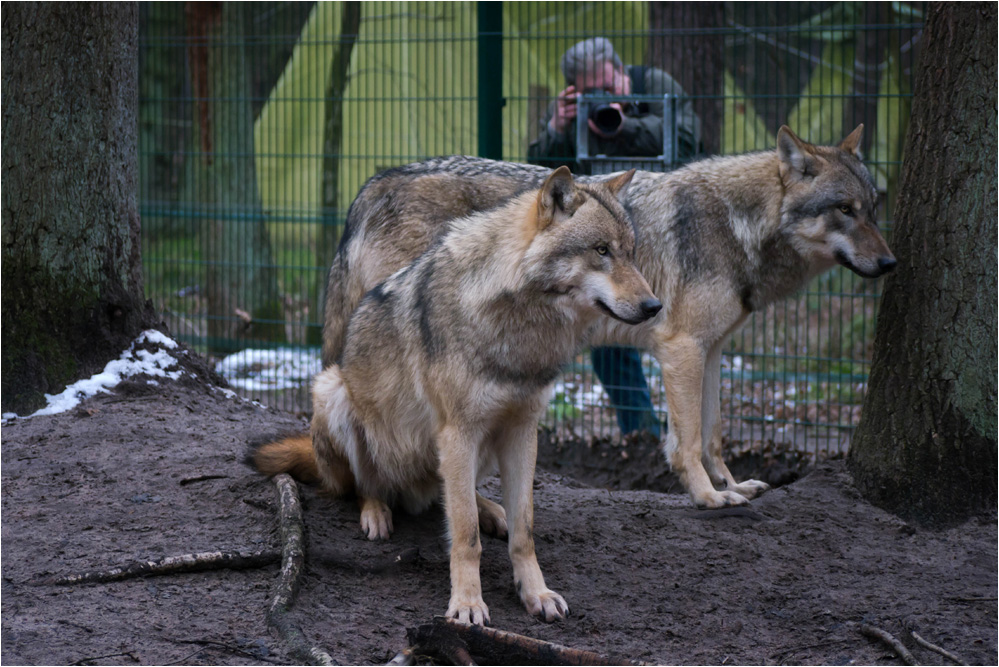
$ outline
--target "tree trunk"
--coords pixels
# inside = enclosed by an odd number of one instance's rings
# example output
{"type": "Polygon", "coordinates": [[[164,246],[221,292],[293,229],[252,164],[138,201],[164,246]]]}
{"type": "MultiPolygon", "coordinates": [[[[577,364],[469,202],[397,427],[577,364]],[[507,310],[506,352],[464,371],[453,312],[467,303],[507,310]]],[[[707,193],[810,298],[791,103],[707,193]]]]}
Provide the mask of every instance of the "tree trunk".
{"type": "Polygon", "coordinates": [[[274,263],[256,175],[251,100],[244,42],[246,33],[243,2],[189,2],[186,6],[190,47],[192,86],[198,102],[196,110],[201,152],[198,200],[202,203],[205,219],[201,226],[202,256],[207,260],[206,293],[208,305],[208,346],[213,351],[226,352],[241,348],[246,338],[278,342],[285,341],[284,315],[277,284],[277,271],[274,263]]]}
{"type": "MultiPolygon", "coordinates": [[[[325,121],[323,150],[322,191],[323,200],[321,214],[322,224],[316,238],[316,253],[317,265],[325,269],[330,266],[339,243],[340,234],[339,193],[343,123],[343,107],[345,91],[349,80],[348,73],[352,51],[359,32],[361,19],[361,3],[353,1],[342,2],[339,41],[334,53],[325,92],[325,121]]],[[[317,325],[309,328],[308,341],[312,344],[321,344],[321,327],[317,325]]],[[[318,297],[316,311],[320,320],[325,297],[326,280],[322,279],[318,297]]]]}
{"type": "Polygon", "coordinates": [[[649,30],[647,64],[659,68],[671,75],[689,96],[707,96],[693,100],[694,109],[702,121],[702,142],[706,153],[715,154],[720,150],[723,116],[722,105],[724,62],[724,36],[722,32],[725,15],[725,2],[691,2],[687,3],[654,1],[649,3],[649,30]]]}
{"type": "Polygon", "coordinates": [[[56,393],[70,382],[93,373],[122,352],[142,328],[152,322],[152,310],[143,300],[137,197],[137,133],[138,11],[135,3],[3,3],[2,234],[3,238],[2,273],[2,410],[24,412],[44,405],[44,393],[56,393]]]}
{"type": "Polygon", "coordinates": [[[997,180],[996,5],[991,3],[934,3],[928,10],[897,206],[893,246],[899,268],[886,282],[880,311],[871,374],[862,418],[852,442],[849,461],[858,488],[872,502],[915,522],[933,524],[952,523],[996,504],[997,442],[997,180]]]}

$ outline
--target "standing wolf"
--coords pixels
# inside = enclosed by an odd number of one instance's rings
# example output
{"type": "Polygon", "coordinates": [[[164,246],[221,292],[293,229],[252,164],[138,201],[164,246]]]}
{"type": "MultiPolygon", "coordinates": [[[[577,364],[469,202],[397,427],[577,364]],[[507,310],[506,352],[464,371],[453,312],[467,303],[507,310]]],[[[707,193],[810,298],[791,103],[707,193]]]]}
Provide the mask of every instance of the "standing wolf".
{"type": "MultiPolygon", "coordinates": [[[[877,190],[859,155],[862,124],[837,146],[816,146],[803,141],[784,125],[777,134],[777,150],[703,160],[669,173],[639,173],[630,187],[627,202],[637,233],[636,264],[663,304],[663,314],[643,325],[629,327],[604,317],[592,344],[617,343],[651,349],[662,368],[668,406],[667,459],[698,507],[713,508],[744,504],[770,487],[753,479],[738,484],[722,460],[720,422],[720,362],[723,343],[752,313],[799,290],[809,279],[840,263],[863,277],[875,278],[893,269],[896,261],[876,225],[877,190]]],[[[371,178],[351,205],[342,242],[329,274],[323,342],[323,362],[328,365],[342,354],[348,319],[366,291],[423,251],[446,225],[446,220],[489,208],[541,182],[547,173],[543,168],[464,157],[434,159],[391,169],[371,178]]]]}
{"type": "Polygon", "coordinates": [[[451,598],[447,615],[480,625],[490,620],[479,580],[480,530],[502,534],[509,528],[509,548],[517,590],[528,611],[550,621],[569,612],[564,599],[546,587],[534,550],[532,488],[537,449],[536,427],[558,374],[586,342],[597,320],[605,316],[628,326],[651,319],[662,307],[634,264],[635,239],[632,226],[620,201],[634,170],[602,184],[576,185],[566,166],[551,173],[539,191],[527,192],[496,209],[457,220],[417,260],[370,290],[350,320],[337,362],[315,377],[312,435],[263,445],[253,455],[261,473],[290,472],[307,481],[319,479],[327,490],[339,495],[355,489],[360,500],[362,528],[371,539],[388,537],[392,529],[390,505],[398,503],[413,514],[424,509],[442,493],[451,541],[451,598]],[[503,507],[476,494],[476,484],[498,461],[503,490],[503,507]]]}

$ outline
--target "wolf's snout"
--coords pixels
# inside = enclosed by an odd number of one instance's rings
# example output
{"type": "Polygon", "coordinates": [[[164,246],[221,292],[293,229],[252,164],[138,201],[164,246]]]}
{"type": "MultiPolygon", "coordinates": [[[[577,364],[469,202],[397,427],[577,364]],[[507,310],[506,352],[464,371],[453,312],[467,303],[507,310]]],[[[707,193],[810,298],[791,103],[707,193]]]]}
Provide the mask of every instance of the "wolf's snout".
{"type": "Polygon", "coordinates": [[[878,261],[878,265],[880,270],[883,275],[890,272],[895,268],[897,264],[897,260],[893,257],[881,257],[878,261]]]}
{"type": "Polygon", "coordinates": [[[662,308],[662,304],[657,298],[650,298],[643,301],[640,305],[640,309],[645,319],[650,319],[656,315],[662,308]]]}

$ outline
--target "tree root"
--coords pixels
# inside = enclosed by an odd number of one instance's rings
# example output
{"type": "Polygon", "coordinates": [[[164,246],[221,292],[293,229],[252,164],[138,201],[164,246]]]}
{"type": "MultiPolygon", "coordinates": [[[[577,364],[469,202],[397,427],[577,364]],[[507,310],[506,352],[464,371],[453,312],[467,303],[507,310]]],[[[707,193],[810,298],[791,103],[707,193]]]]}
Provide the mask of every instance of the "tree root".
{"type": "MultiPolygon", "coordinates": [[[[134,578],[225,569],[253,569],[281,561],[281,577],[266,614],[268,624],[276,630],[288,646],[292,656],[303,664],[336,665],[332,657],[321,648],[309,644],[300,628],[292,620],[290,612],[298,587],[300,575],[304,566],[304,551],[303,544],[304,522],[296,483],[288,474],[274,476],[279,502],[278,516],[282,543],[281,552],[269,550],[250,553],[214,551],[166,557],[151,561],[140,561],[112,568],[56,577],[48,577],[34,581],[34,585],[69,585],[89,583],[104,583],[134,578]]],[[[385,569],[401,562],[409,562],[418,558],[418,552],[411,549],[371,570],[385,569]]],[[[201,481],[201,477],[191,481],[201,481]]]]}
{"type": "Polygon", "coordinates": [[[323,665],[337,665],[332,657],[321,648],[309,644],[302,631],[292,619],[290,613],[298,587],[300,574],[304,566],[303,532],[304,525],[297,487],[293,479],[287,473],[274,476],[279,500],[278,516],[282,541],[282,562],[281,577],[276,591],[267,612],[267,622],[277,631],[288,646],[293,657],[304,664],[323,665]]]}
{"type": "Polygon", "coordinates": [[[860,624],[859,629],[862,634],[868,637],[876,639],[882,642],[892,649],[901,660],[907,665],[920,665],[913,656],[899,640],[885,630],[866,624],[860,624]]]}
{"type": "Polygon", "coordinates": [[[923,638],[915,631],[911,631],[911,635],[916,642],[925,648],[941,655],[952,661],[958,665],[968,665],[968,663],[958,656],[937,645],[931,643],[923,638]]]}
{"type": "Polygon", "coordinates": [[[431,623],[408,629],[406,634],[411,646],[399,654],[388,664],[399,665],[416,664],[416,655],[433,657],[455,665],[476,665],[472,656],[481,656],[488,664],[545,665],[601,665],[646,664],[640,662],[605,656],[585,650],[575,649],[492,628],[465,624],[443,617],[435,617],[431,623]]]}
{"type": "Polygon", "coordinates": [[[135,578],[226,569],[254,569],[277,563],[282,555],[276,551],[266,550],[250,553],[213,551],[166,557],[150,561],[140,561],[107,569],[36,580],[34,585],[70,585],[92,583],[105,583],[135,578]]]}

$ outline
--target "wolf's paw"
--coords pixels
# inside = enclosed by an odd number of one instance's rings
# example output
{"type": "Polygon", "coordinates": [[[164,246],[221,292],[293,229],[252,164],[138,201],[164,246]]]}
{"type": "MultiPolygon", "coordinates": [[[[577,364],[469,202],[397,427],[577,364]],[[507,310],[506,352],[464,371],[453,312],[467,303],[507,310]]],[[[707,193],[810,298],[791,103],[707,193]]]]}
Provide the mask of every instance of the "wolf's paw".
{"type": "Polygon", "coordinates": [[[505,511],[503,507],[484,498],[480,500],[478,516],[480,531],[484,534],[490,535],[502,539],[506,538],[508,533],[508,528],[505,511]]]}
{"type": "Polygon", "coordinates": [[[542,619],[547,622],[563,619],[569,615],[569,608],[563,597],[556,593],[546,588],[539,593],[522,595],[522,602],[529,613],[542,619]]]}
{"type": "Polygon", "coordinates": [[[771,488],[769,484],[756,480],[747,480],[730,487],[730,490],[748,499],[753,499],[760,496],[771,488]]]}
{"type": "Polygon", "coordinates": [[[484,602],[480,597],[473,599],[456,598],[452,596],[446,616],[465,623],[483,626],[488,625],[490,621],[488,608],[484,602]]]}
{"type": "Polygon", "coordinates": [[[362,502],[360,523],[361,529],[369,540],[388,539],[393,531],[392,514],[391,509],[382,502],[371,499],[364,499],[362,502]]]}
{"type": "Polygon", "coordinates": [[[698,509],[718,509],[749,504],[748,498],[734,491],[713,491],[695,496],[692,498],[695,505],[698,509]]]}

